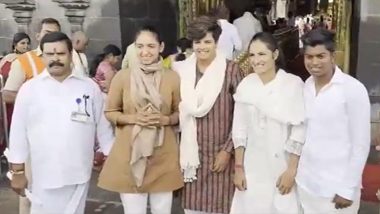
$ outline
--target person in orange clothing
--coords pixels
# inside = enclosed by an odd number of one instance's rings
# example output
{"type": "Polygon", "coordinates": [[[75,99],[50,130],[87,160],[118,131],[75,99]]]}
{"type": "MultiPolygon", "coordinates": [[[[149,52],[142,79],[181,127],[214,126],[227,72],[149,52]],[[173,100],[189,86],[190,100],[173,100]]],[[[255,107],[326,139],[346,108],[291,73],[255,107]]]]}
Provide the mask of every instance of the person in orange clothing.
{"type": "Polygon", "coordinates": [[[30,46],[31,40],[27,33],[21,32],[14,34],[12,45],[12,52],[7,55],[0,61],[0,68],[1,76],[2,74],[5,81],[8,76],[8,72],[9,73],[12,62],[20,55],[28,51],[30,51],[30,46]]]}
{"type": "MultiPolygon", "coordinates": [[[[45,68],[41,58],[42,53],[39,47],[19,56],[14,61],[11,66],[8,78],[3,90],[3,98],[6,103],[14,103],[17,93],[22,84],[26,81],[32,78],[42,72],[45,68]]],[[[38,42],[48,33],[60,31],[60,26],[59,22],[55,19],[51,18],[46,18],[41,21],[40,26],[40,31],[36,34],[36,38],[38,42]]]]}
{"type": "MultiPolygon", "coordinates": [[[[0,73],[3,77],[5,83],[7,79],[11,68],[12,63],[17,59],[17,57],[24,53],[28,51],[30,51],[30,46],[31,40],[27,33],[21,32],[14,34],[12,45],[12,52],[5,56],[0,62],[0,73]]],[[[12,104],[7,104],[7,113],[8,125],[10,124],[10,120],[12,112],[13,106],[12,104]]]]}

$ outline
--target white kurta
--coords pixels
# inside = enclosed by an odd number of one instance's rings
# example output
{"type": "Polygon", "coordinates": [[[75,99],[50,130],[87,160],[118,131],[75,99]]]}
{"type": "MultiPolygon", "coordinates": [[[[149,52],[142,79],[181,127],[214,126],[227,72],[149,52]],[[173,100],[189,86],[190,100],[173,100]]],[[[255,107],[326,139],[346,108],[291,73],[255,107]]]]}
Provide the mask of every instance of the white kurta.
{"type": "Polygon", "coordinates": [[[245,12],[240,18],[236,19],[233,23],[236,27],[238,31],[240,37],[242,41],[242,47],[241,52],[246,51],[247,51],[249,43],[254,35],[259,32],[262,32],[262,26],[259,20],[254,17],[250,12],[245,12]]]}
{"type": "Polygon", "coordinates": [[[276,16],[277,20],[279,18],[286,18],[287,16],[287,0],[277,0],[276,3],[276,16]]]}
{"type": "Polygon", "coordinates": [[[89,75],[89,71],[87,58],[85,54],[83,53],[78,52],[75,50],[74,49],[72,53],[72,57],[74,68],[75,75],[76,74],[83,75],[83,76],[88,77],[89,75]]]}
{"type": "MultiPolygon", "coordinates": [[[[344,73],[336,66],[334,74],[330,82],[317,93],[315,89],[315,81],[312,76],[306,81],[304,90],[305,100],[307,131],[305,147],[303,149],[303,154],[300,159],[296,179],[298,186],[316,198],[321,197],[331,200],[336,194],[340,196],[354,201],[360,199],[356,196],[360,193],[362,182],[362,174],[368,155],[371,141],[370,134],[370,100],[365,86],[357,80],[349,75],[344,73]]],[[[305,213],[311,212],[305,207],[305,213]]],[[[302,207],[305,202],[301,197],[302,207]]]]}
{"type": "Polygon", "coordinates": [[[239,86],[235,95],[235,108],[233,128],[232,134],[235,148],[241,146],[245,147],[244,162],[244,166],[247,183],[247,190],[241,191],[236,189],[232,204],[231,213],[236,214],[252,213],[265,214],[290,213],[293,214],[299,213],[299,207],[294,187],[288,195],[281,195],[276,187],[276,183],[279,177],[287,168],[288,157],[289,153],[300,154],[301,149],[304,141],[304,123],[303,83],[301,79],[280,69],[275,79],[265,85],[264,86],[257,74],[251,74],[244,79],[239,86]]]}
{"type": "MultiPolygon", "coordinates": [[[[72,74],[62,82],[57,82],[46,70],[40,75],[25,83],[21,88],[16,99],[10,133],[9,162],[17,164],[25,163],[29,156],[31,160],[32,181],[31,188],[33,193],[45,192],[41,189],[56,189],[88,183],[91,175],[94,150],[95,136],[96,134],[103,153],[108,154],[113,142],[113,129],[103,115],[103,98],[98,85],[89,78],[72,74]],[[87,122],[72,121],[72,112],[88,113],[87,122]],[[89,98],[85,101],[84,96],[89,98]]],[[[44,198],[44,196],[35,195],[36,198],[44,198]]]]}

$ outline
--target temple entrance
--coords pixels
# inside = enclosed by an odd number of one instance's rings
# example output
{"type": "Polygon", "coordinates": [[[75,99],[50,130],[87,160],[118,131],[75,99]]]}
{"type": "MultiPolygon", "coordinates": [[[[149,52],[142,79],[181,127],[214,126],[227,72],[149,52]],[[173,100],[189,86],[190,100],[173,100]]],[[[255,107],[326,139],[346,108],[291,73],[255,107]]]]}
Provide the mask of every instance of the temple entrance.
{"type": "MultiPolygon", "coordinates": [[[[337,64],[342,67],[345,71],[350,71],[351,33],[351,20],[353,0],[262,0],[184,0],[179,2],[180,15],[179,26],[179,32],[180,36],[184,36],[186,31],[186,27],[190,20],[198,16],[207,14],[213,9],[223,4],[231,10],[230,22],[239,17],[247,10],[256,15],[260,20],[265,31],[272,32],[278,40],[284,52],[286,64],[290,64],[297,56],[299,52],[298,43],[298,34],[295,29],[286,29],[281,30],[274,24],[276,19],[281,18],[287,18],[288,11],[292,11],[295,16],[304,16],[310,13],[312,18],[315,22],[319,22],[321,15],[330,26],[331,30],[336,31],[337,57],[337,64]]],[[[246,62],[246,56],[242,55],[237,59],[242,65],[246,62]]],[[[308,74],[298,74],[302,76],[308,74]]]]}

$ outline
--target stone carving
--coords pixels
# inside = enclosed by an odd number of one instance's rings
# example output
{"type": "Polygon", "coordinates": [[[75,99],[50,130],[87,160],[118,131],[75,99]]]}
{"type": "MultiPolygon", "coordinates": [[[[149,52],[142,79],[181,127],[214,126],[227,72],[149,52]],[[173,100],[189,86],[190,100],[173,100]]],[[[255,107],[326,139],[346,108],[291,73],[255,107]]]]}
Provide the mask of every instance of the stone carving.
{"type": "Polygon", "coordinates": [[[35,9],[35,1],[33,0],[0,0],[0,3],[6,4],[6,8],[13,10],[13,16],[18,26],[18,32],[29,32],[29,24],[31,23],[33,12],[35,9]]]}
{"type": "Polygon", "coordinates": [[[90,0],[52,0],[60,4],[58,5],[64,8],[65,8],[65,15],[68,19],[71,25],[71,31],[73,32],[77,31],[82,30],[83,26],[83,24],[86,14],[86,10],[90,5],[90,0]]]}

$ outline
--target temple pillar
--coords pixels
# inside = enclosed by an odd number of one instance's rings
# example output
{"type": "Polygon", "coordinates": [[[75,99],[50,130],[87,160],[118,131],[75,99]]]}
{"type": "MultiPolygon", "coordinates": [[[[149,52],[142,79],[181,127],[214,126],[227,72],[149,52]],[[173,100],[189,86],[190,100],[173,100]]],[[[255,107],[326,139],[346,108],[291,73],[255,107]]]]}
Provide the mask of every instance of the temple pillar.
{"type": "Polygon", "coordinates": [[[0,0],[0,3],[6,4],[6,8],[13,10],[13,16],[17,25],[18,29],[16,30],[19,32],[24,32],[29,33],[30,31],[29,27],[32,20],[33,11],[36,9],[34,0],[0,0]]]}
{"type": "Polygon", "coordinates": [[[71,32],[82,31],[83,29],[83,24],[86,14],[86,10],[90,5],[90,0],[53,0],[53,1],[59,3],[59,6],[65,8],[65,15],[68,19],[68,20],[71,25],[71,32]]]}

